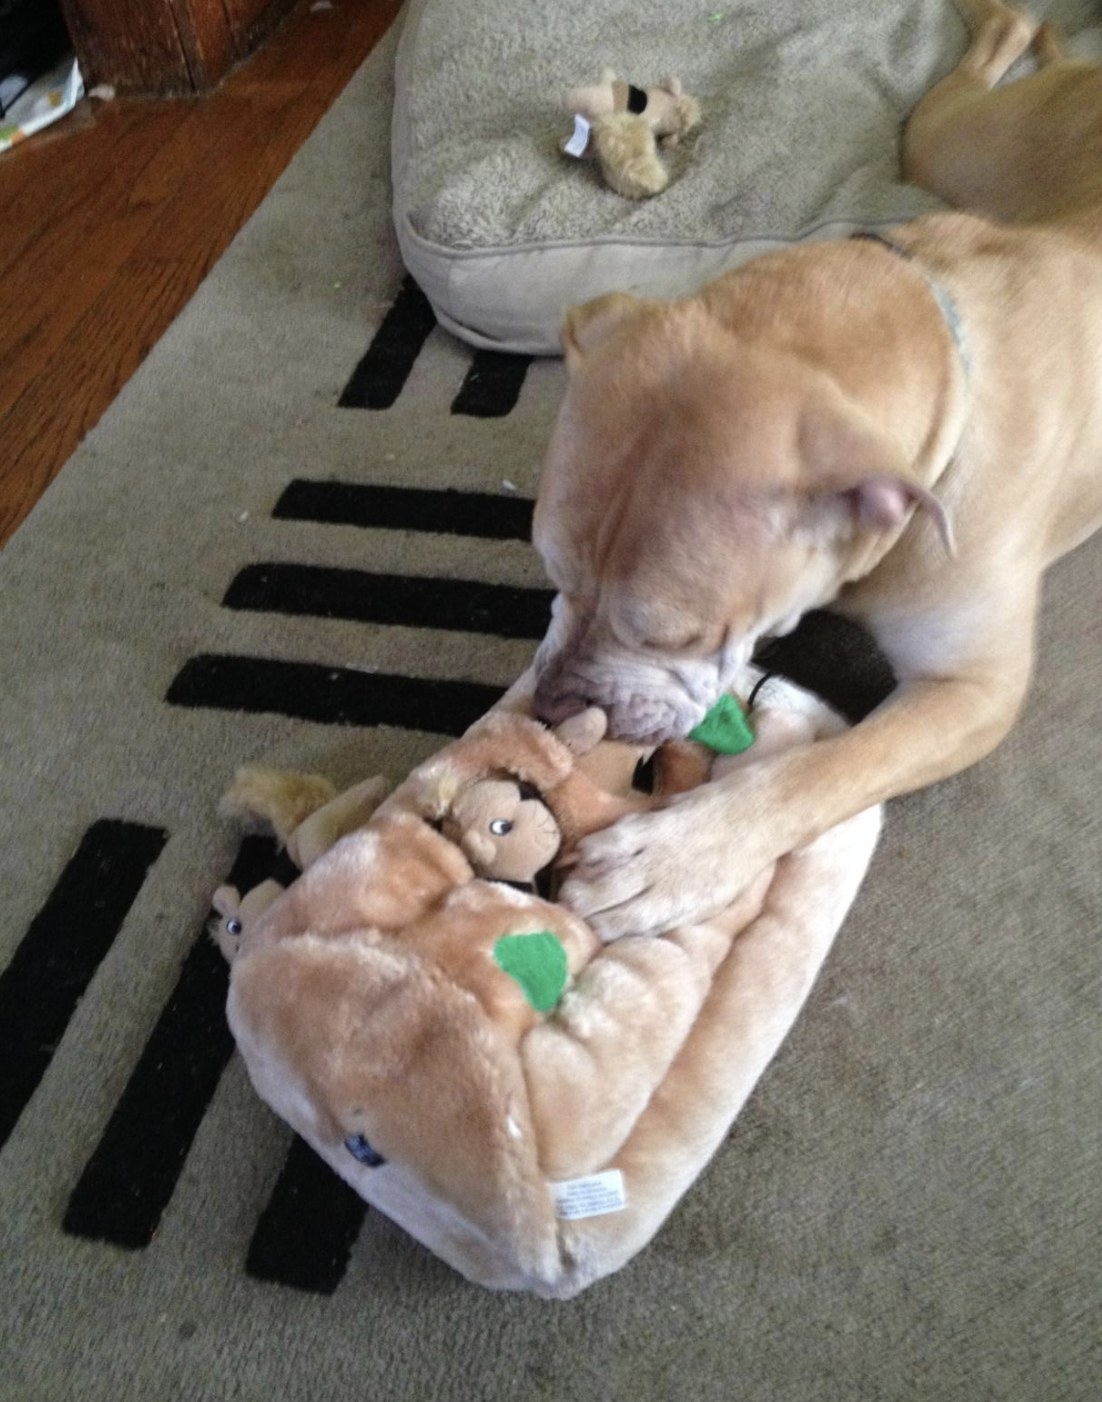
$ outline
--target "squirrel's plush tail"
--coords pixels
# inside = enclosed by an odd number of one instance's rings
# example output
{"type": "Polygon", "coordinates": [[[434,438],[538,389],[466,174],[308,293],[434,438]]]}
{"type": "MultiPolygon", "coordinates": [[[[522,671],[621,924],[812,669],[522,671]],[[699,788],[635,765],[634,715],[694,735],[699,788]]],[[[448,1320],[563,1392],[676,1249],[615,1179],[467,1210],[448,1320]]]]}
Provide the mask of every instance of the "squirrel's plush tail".
{"type": "Polygon", "coordinates": [[[641,116],[627,111],[600,117],[593,125],[593,136],[599,164],[607,184],[624,198],[641,199],[661,193],[668,184],[669,174],[658,155],[657,140],[652,129],[641,116]]]}
{"type": "Polygon", "coordinates": [[[238,769],[231,786],[220,802],[219,811],[223,816],[233,818],[251,828],[267,827],[273,831],[281,844],[286,845],[291,835],[302,822],[334,799],[337,793],[335,786],[323,776],[260,766],[248,766],[238,769]]]}

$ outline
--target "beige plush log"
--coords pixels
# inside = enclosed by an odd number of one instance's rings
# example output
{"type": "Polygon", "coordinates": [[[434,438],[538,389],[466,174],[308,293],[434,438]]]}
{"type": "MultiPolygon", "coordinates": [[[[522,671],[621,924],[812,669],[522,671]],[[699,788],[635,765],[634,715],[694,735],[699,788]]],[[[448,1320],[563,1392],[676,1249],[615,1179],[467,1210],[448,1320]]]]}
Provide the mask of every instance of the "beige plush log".
{"type": "MultiPolygon", "coordinates": [[[[601,946],[587,926],[559,906],[474,875],[434,822],[444,793],[505,764],[504,745],[531,780],[544,770],[549,792],[564,794],[563,819],[584,827],[585,778],[574,782],[570,751],[526,717],[512,715],[485,722],[416,771],[360,830],[343,838],[244,932],[233,968],[228,1017],[257,1090],[360,1194],[470,1279],[488,1287],[566,1298],[620,1267],[648,1242],[710,1158],[795,1019],[863,877],[879,831],[879,811],[862,813],[761,875],[734,905],[705,924],[601,946]],[[519,947],[560,958],[564,991],[545,1004],[501,952],[519,947]]],[[[772,686],[761,722],[763,743],[799,743],[837,730],[837,718],[793,688],[772,686]]]]}

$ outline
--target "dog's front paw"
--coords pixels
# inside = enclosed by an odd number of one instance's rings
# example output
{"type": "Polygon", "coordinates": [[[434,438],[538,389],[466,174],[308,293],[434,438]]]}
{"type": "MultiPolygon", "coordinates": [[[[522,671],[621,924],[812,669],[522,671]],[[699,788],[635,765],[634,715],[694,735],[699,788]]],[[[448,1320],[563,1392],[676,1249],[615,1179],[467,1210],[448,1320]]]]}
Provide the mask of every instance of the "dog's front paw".
{"type": "Polygon", "coordinates": [[[710,918],[731,904],[769,862],[769,857],[742,845],[728,823],[721,822],[712,804],[701,802],[695,793],[658,812],[627,816],[601,832],[591,835],[580,845],[578,859],[560,895],[570,909],[589,922],[605,942],[629,935],[650,935],[710,918]]]}

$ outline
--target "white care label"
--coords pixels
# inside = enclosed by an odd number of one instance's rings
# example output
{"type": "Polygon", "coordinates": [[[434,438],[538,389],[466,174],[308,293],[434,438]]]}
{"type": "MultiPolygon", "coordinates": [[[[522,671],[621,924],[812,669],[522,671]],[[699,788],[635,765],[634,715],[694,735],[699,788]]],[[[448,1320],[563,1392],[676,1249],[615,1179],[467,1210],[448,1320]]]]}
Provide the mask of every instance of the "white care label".
{"type": "Polygon", "coordinates": [[[574,131],[572,135],[563,145],[563,149],[566,154],[579,158],[585,155],[589,143],[591,132],[591,126],[585,117],[579,114],[574,114],[574,131]]]}
{"type": "Polygon", "coordinates": [[[556,1214],[561,1220],[576,1220],[618,1212],[627,1207],[627,1196],[621,1170],[613,1169],[596,1174],[571,1180],[550,1183],[556,1214]]]}

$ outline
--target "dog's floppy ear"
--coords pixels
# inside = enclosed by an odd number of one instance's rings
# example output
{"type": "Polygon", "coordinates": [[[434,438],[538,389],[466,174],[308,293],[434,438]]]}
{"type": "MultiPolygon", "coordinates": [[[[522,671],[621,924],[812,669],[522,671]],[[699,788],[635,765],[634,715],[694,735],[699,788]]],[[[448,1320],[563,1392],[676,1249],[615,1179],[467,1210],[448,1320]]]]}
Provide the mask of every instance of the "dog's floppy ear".
{"type": "Polygon", "coordinates": [[[915,507],[927,511],[950,558],[956,554],[951,520],[943,504],[933,492],[916,480],[898,444],[855,407],[838,396],[837,401],[817,404],[804,410],[800,420],[799,443],[807,490],[814,501],[843,507],[849,519],[862,529],[879,534],[901,528],[915,507]]]}
{"type": "Polygon", "coordinates": [[[604,339],[642,305],[639,299],[620,292],[613,292],[568,309],[565,318],[561,339],[567,369],[572,370],[584,354],[604,339]]]}
{"type": "Polygon", "coordinates": [[[944,506],[935,494],[903,474],[874,473],[863,477],[850,487],[841,489],[852,504],[855,518],[864,529],[881,532],[893,531],[903,525],[910,512],[917,507],[925,510],[932,520],[948,555],[954,558],[956,550],[951,520],[944,506]]]}

